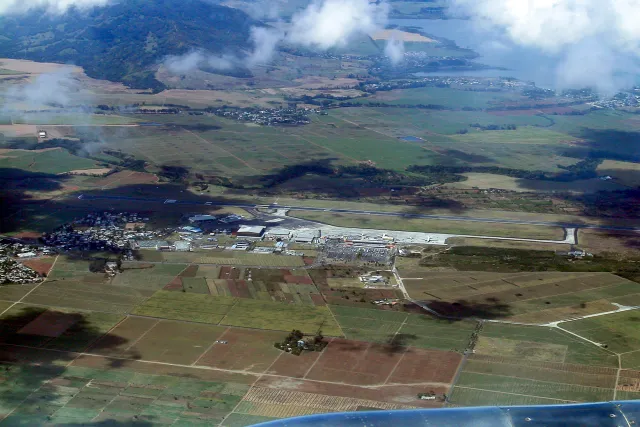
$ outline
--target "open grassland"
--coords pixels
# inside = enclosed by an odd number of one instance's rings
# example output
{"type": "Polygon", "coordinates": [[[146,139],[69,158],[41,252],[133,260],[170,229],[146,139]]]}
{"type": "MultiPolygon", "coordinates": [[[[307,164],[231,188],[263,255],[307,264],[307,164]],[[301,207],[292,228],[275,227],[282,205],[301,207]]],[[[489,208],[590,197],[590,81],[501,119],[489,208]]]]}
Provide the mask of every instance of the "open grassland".
{"type": "MultiPolygon", "coordinates": [[[[518,349],[531,349],[537,344],[545,345],[549,344],[566,347],[563,363],[572,364],[592,365],[606,367],[618,367],[617,357],[610,352],[569,334],[557,328],[530,326],[515,325],[496,323],[485,323],[480,336],[481,341],[483,337],[492,338],[492,346],[486,347],[486,353],[478,352],[476,353],[499,357],[503,357],[498,350],[497,355],[494,349],[500,350],[502,346],[496,346],[496,340],[512,340],[519,341],[515,344],[509,341],[503,344],[511,349],[512,354],[525,354],[527,350],[518,349]]],[[[560,353],[556,352],[548,356],[555,358],[560,353]]],[[[557,358],[549,361],[557,362],[557,358]]],[[[540,353],[544,357],[544,353],[540,353]]]]}
{"type": "Polygon", "coordinates": [[[640,242],[640,235],[636,232],[615,232],[607,230],[600,230],[580,229],[578,232],[578,240],[581,247],[590,252],[596,254],[615,254],[635,258],[638,253],[638,245],[640,242]]]}
{"type": "Polygon", "coordinates": [[[301,257],[295,256],[288,256],[269,254],[257,254],[240,251],[218,250],[201,250],[203,251],[185,252],[166,252],[161,254],[162,260],[169,262],[187,262],[199,264],[208,264],[227,265],[250,266],[285,267],[299,267],[305,265],[301,257]]]}
{"type": "Polygon", "coordinates": [[[133,313],[154,317],[251,328],[273,330],[289,331],[293,329],[299,329],[306,333],[314,333],[321,329],[324,334],[330,336],[342,336],[339,326],[333,319],[331,312],[325,307],[312,307],[292,305],[286,305],[276,302],[264,301],[189,293],[160,291],[136,309],[133,313]]]}
{"type": "Polygon", "coordinates": [[[564,236],[564,232],[561,228],[553,227],[507,224],[498,224],[430,219],[423,219],[403,218],[372,215],[347,214],[326,212],[301,212],[297,211],[290,214],[291,216],[336,226],[347,227],[376,229],[449,234],[506,237],[552,240],[561,240],[564,236]]]}
{"type": "Polygon", "coordinates": [[[451,397],[451,402],[455,404],[467,405],[474,404],[466,400],[464,396],[457,397],[457,389],[467,389],[494,392],[495,394],[488,393],[484,399],[480,399],[476,404],[489,405],[500,405],[511,404],[510,396],[530,397],[538,399],[537,404],[546,399],[551,399],[547,404],[560,403],[559,401],[583,402],[602,401],[610,400],[614,394],[612,389],[592,387],[546,381],[540,381],[496,375],[471,373],[465,371],[460,376],[451,397]]]}
{"type": "Polygon", "coordinates": [[[72,155],[67,150],[61,149],[52,149],[50,150],[37,150],[33,151],[21,150],[3,150],[0,156],[0,168],[22,169],[28,172],[32,172],[50,174],[59,174],[75,170],[86,169],[99,168],[94,161],[72,155]]]}
{"type": "Polygon", "coordinates": [[[396,345],[407,345],[422,348],[463,352],[469,343],[471,335],[476,327],[475,322],[451,322],[421,315],[399,312],[340,306],[330,306],[331,310],[347,338],[378,343],[390,343],[396,345]]]}
{"type": "Polygon", "coordinates": [[[401,169],[412,163],[428,164],[433,156],[414,144],[403,143],[394,138],[348,123],[325,117],[312,117],[312,123],[306,126],[286,128],[264,127],[251,127],[241,123],[215,117],[177,117],[157,117],[161,123],[169,122],[172,126],[136,127],[114,130],[104,129],[105,138],[111,146],[159,165],[167,163],[186,166],[196,172],[233,177],[242,177],[260,175],[290,165],[304,163],[310,160],[333,158],[337,164],[346,164],[359,161],[372,160],[382,167],[401,169]]]}
{"type": "MultiPolygon", "coordinates": [[[[625,353],[640,350],[640,328],[638,328],[638,322],[640,322],[640,311],[636,310],[632,310],[619,313],[562,323],[558,326],[603,345],[609,350],[616,353],[625,353]]],[[[624,366],[630,368],[638,368],[638,366],[624,366]]]]}
{"type": "Polygon", "coordinates": [[[598,174],[602,176],[612,176],[615,180],[615,181],[627,186],[634,187],[640,186],[640,163],[629,162],[613,160],[605,160],[597,167],[598,174]]]}
{"type": "MultiPolygon", "coordinates": [[[[519,101],[523,99],[522,95],[514,92],[480,92],[461,90],[450,88],[424,87],[422,88],[399,89],[390,91],[382,91],[372,95],[363,99],[363,103],[372,102],[381,102],[393,105],[404,105],[429,104],[440,105],[445,107],[459,109],[465,107],[481,109],[502,104],[506,102],[510,102],[519,101]]],[[[474,122],[470,121],[461,126],[463,128],[474,122]]]]}
{"type": "MultiPolygon", "coordinates": [[[[620,382],[618,371],[617,355],[558,329],[491,323],[485,323],[472,355],[468,359],[450,397],[450,402],[456,406],[481,405],[547,404],[570,402],[581,402],[604,401],[622,397],[613,391],[620,382]]],[[[636,384],[632,378],[622,380],[626,384],[636,384]]],[[[629,378],[635,374],[628,371],[629,378]]]]}
{"type": "Polygon", "coordinates": [[[13,118],[15,124],[53,125],[93,126],[108,125],[122,125],[133,124],[139,122],[135,118],[113,115],[81,114],[44,114],[32,113],[13,118]]]}
{"type": "Polygon", "coordinates": [[[467,246],[490,247],[513,249],[538,250],[547,250],[570,251],[570,244],[555,244],[521,241],[499,240],[458,237],[454,237],[446,240],[446,244],[453,246],[467,246]]]}
{"type": "Polygon", "coordinates": [[[558,272],[519,273],[463,272],[438,272],[406,269],[401,271],[406,289],[413,298],[425,301],[434,309],[453,316],[475,314],[482,317],[501,318],[516,322],[537,324],[569,319],[604,312],[614,311],[618,308],[613,303],[621,303],[630,297],[635,299],[640,290],[640,285],[634,282],[609,273],[580,273],[558,272]]]}

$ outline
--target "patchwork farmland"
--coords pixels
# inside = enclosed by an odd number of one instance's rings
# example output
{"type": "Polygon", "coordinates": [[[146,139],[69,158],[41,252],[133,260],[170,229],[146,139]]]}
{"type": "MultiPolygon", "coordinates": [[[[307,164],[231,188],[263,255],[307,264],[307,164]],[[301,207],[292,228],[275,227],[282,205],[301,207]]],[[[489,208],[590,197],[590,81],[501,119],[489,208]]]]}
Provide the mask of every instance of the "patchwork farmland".
{"type": "Polygon", "coordinates": [[[435,272],[413,268],[400,270],[404,284],[411,297],[424,302],[437,311],[445,315],[454,316],[472,314],[487,318],[499,318],[519,323],[534,324],[546,323],[617,310],[617,304],[625,304],[640,293],[640,284],[609,273],[531,272],[517,273],[465,272],[435,272]]]}

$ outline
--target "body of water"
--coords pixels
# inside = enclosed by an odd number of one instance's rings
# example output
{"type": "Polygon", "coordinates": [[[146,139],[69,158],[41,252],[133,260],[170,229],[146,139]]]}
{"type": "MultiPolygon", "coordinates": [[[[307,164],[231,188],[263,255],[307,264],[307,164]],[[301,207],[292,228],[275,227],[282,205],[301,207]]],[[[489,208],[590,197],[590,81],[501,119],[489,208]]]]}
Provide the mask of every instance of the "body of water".
{"type": "Polygon", "coordinates": [[[390,24],[405,27],[416,27],[428,34],[454,41],[459,47],[473,50],[481,56],[475,62],[502,69],[491,69],[456,72],[456,71],[420,73],[419,75],[452,75],[478,77],[512,77],[517,79],[534,81],[540,86],[552,87],[555,83],[556,69],[558,58],[553,56],[543,54],[535,49],[530,49],[517,46],[505,38],[497,37],[495,33],[490,35],[471,21],[458,19],[440,20],[406,19],[390,19],[390,24]]]}

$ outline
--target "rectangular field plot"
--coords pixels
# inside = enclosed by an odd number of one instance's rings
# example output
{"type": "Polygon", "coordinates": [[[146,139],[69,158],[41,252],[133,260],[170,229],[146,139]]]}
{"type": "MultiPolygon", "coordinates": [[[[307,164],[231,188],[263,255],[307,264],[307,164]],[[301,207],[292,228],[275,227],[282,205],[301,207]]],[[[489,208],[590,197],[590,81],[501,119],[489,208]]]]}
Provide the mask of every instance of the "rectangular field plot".
{"type": "Polygon", "coordinates": [[[83,310],[90,310],[124,314],[130,312],[137,305],[144,301],[151,293],[147,291],[99,283],[89,283],[78,280],[52,280],[45,282],[25,298],[23,302],[48,306],[73,308],[83,310]]]}
{"type": "Polygon", "coordinates": [[[449,398],[450,402],[457,406],[485,406],[508,405],[544,405],[569,403],[572,401],[539,397],[518,395],[491,391],[482,389],[475,389],[455,386],[449,398]]]}
{"type": "Polygon", "coordinates": [[[119,421],[128,424],[137,419],[150,425],[171,425],[181,418],[198,417],[206,418],[215,425],[219,424],[240,401],[249,388],[247,384],[214,380],[197,380],[198,370],[192,368],[189,372],[164,374],[151,374],[128,367],[99,369],[75,366],[56,368],[11,365],[3,374],[7,379],[3,385],[11,387],[12,397],[0,399],[1,414],[12,414],[2,422],[8,425],[59,425],[66,424],[85,425],[102,420],[106,425],[119,421]]]}
{"type": "Polygon", "coordinates": [[[606,345],[609,350],[617,353],[621,353],[640,350],[640,330],[639,326],[640,318],[640,311],[636,310],[630,310],[630,311],[585,319],[569,322],[561,323],[560,327],[578,334],[596,342],[606,345]]]}
{"type": "Polygon", "coordinates": [[[404,341],[408,345],[422,348],[461,352],[465,350],[469,344],[472,334],[477,327],[477,323],[473,321],[451,321],[432,318],[433,317],[414,314],[409,314],[405,323],[399,331],[398,334],[404,341]]]}
{"type": "Polygon", "coordinates": [[[326,381],[356,385],[367,385],[384,384],[388,376],[393,372],[394,368],[402,358],[405,349],[372,343],[334,339],[329,344],[306,377],[311,380],[326,381]]]}
{"type": "Polygon", "coordinates": [[[424,383],[451,383],[462,358],[460,354],[452,352],[432,350],[425,350],[414,348],[409,348],[403,355],[402,359],[388,379],[388,384],[401,384],[424,383]]]}
{"type": "Polygon", "coordinates": [[[322,353],[320,352],[310,352],[306,351],[298,356],[283,352],[269,368],[269,370],[265,373],[296,378],[303,378],[313,366],[322,353]]]}
{"type": "Polygon", "coordinates": [[[570,371],[548,367],[533,366],[521,363],[519,359],[513,359],[509,361],[503,360],[499,362],[494,362],[472,358],[465,364],[464,371],[483,374],[489,374],[505,376],[542,381],[554,382],[612,389],[615,387],[616,379],[615,373],[611,372],[609,375],[588,373],[590,367],[577,365],[572,367],[583,368],[578,371],[574,369],[570,371]]]}
{"type": "Polygon", "coordinates": [[[492,310],[486,301],[496,301],[495,315],[515,322],[537,324],[568,319],[615,310],[616,306],[611,304],[627,295],[631,296],[640,293],[640,284],[628,280],[609,273],[576,273],[554,272],[518,273],[457,272],[428,272],[410,267],[403,272],[405,286],[412,297],[426,302],[437,311],[455,316],[476,307],[485,307],[492,310]],[[466,304],[458,305],[463,299],[466,304]]]}
{"type": "Polygon", "coordinates": [[[311,307],[266,301],[191,293],[164,291],[158,291],[152,297],[136,308],[134,314],[152,317],[259,329],[289,331],[293,329],[299,329],[306,333],[315,333],[320,329],[325,336],[342,336],[341,330],[327,307],[311,307]]]}
{"type": "Polygon", "coordinates": [[[120,321],[122,316],[115,314],[83,312],[65,309],[49,309],[20,303],[7,310],[0,318],[0,342],[7,344],[23,345],[69,351],[81,351],[101,337],[120,321]]]}
{"type": "MultiPolygon", "coordinates": [[[[278,406],[282,407],[293,406],[297,407],[302,411],[314,410],[318,412],[336,412],[355,411],[361,407],[365,407],[389,410],[398,409],[407,409],[411,407],[407,405],[388,403],[372,400],[304,392],[281,389],[258,387],[252,387],[242,400],[243,405],[246,403],[259,404],[255,406],[248,405],[244,406],[249,412],[253,412],[252,408],[266,408],[278,410],[278,406]]],[[[272,414],[266,413],[254,413],[254,415],[273,416],[272,414]]]]}
{"type": "Polygon", "coordinates": [[[158,291],[149,299],[135,309],[134,313],[140,315],[177,320],[184,320],[197,322],[218,324],[235,303],[235,299],[226,297],[213,297],[208,295],[189,293],[162,291],[158,291]]]}
{"type": "Polygon", "coordinates": [[[330,310],[326,307],[311,307],[246,299],[236,299],[236,302],[219,324],[242,327],[272,330],[290,331],[294,329],[298,329],[305,333],[314,334],[320,329],[325,336],[343,336],[340,326],[336,323],[330,310]]]}
{"type": "Polygon", "coordinates": [[[613,390],[609,388],[590,387],[581,385],[556,383],[556,382],[530,380],[526,379],[496,375],[472,373],[465,370],[460,376],[455,386],[477,389],[536,397],[550,398],[559,400],[582,401],[586,402],[593,401],[602,401],[611,400],[613,396],[613,390]]]}
{"type": "Polygon", "coordinates": [[[115,276],[112,280],[112,284],[120,286],[153,291],[160,289],[171,282],[183,271],[189,266],[186,264],[172,264],[160,265],[156,264],[151,268],[136,268],[126,269],[121,273],[115,276]]]}
{"type": "Polygon", "coordinates": [[[208,366],[222,369],[241,370],[247,370],[253,372],[263,372],[281,355],[285,355],[282,351],[274,347],[274,343],[281,342],[286,335],[284,332],[251,330],[234,328],[227,328],[218,338],[218,342],[213,343],[207,352],[201,355],[196,364],[200,366],[208,366]]]}
{"type": "Polygon", "coordinates": [[[190,364],[196,361],[213,342],[224,332],[225,328],[212,325],[188,323],[163,320],[130,317],[113,329],[110,334],[99,341],[91,348],[91,352],[108,356],[134,358],[168,363],[185,364],[190,364]]]}
{"type": "Polygon", "coordinates": [[[467,347],[472,333],[476,326],[476,322],[454,322],[438,320],[431,317],[401,312],[356,308],[339,306],[330,306],[346,335],[350,339],[383,343],[393,342],[397,345],[445,350],[462,351],[467,347]]]}
{"type": "MultiPolygon", "coordinates": [[[[617,356],[605,350],[556,328],[532,326],[513,325],[501,323],[485,323],[480,334],[479,343],[485,337],[491,338],[494,344],[498,344],[492,351],[490,346],[485,348],[487,355],[497,357],[505,356],[501,354],[502,348],[513,348],[516,354],[527,354],[519,351],[519,347],[533,349],[537,343],[542,346],[550,344],[559,350],[561,346],[566,346],[566,353],[563,363],[618,367],[617,356]],[[514,348],[513,343],[507,341],[501,342],[502,339],[518,341],[514,348]]],[[[539,356],[544,359],[544,353],[539,352],[539,356]]],[[[551,353],[552,358],[558,357],[555,353],[551,353]]]]}
{"type": "Polygon", "coordinates": [[[199,255],[193,261],[199,264],[239,265],[248,266],[260,266],[283,267],[301,267],[305,265],[302,257],[266,254],[258,254],[235,252],[231,256],[227,256],[226,252],[205,255],[198,253],[193,253],[193,255],[199,255]]]}

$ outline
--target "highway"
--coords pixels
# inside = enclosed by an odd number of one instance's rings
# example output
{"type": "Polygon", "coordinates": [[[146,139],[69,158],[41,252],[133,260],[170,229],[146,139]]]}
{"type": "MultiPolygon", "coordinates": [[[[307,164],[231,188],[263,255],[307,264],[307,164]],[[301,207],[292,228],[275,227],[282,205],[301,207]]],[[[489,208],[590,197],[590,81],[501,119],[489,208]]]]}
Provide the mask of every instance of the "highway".
{"type": "Polygon", "coordinates": [[[213,201],[182,200],[176,199],[144,198],[121,196],[95,195],[82,195],[77,198],[83,200],[112,200],[136,202],[157,203],[191,206],[202,206],[206,205],[257,209],[258,208],[287,209],[293,211],[309,211],[386,216],[390,217],[458,221],[488,223],[511,224],[544,226],[568,228],[594,229],[624,231],[640,231],[640,227],[631,227],[574,223],[551,222],[545,221],[532,221],[512,219],[486,218],[445,215],[411,214],[398,212],[389,212],[362,210],[292,206],[273,204],[262,204],[236,203],[213,201]]]}

